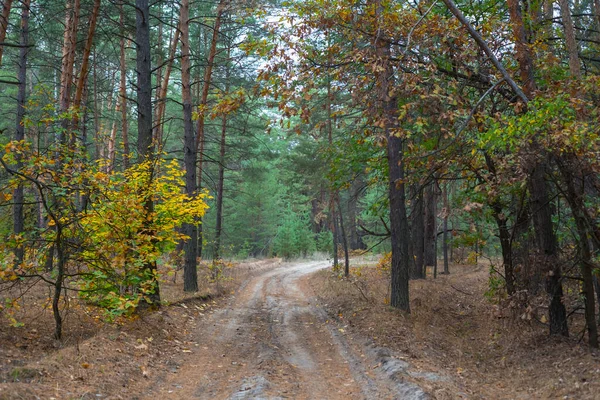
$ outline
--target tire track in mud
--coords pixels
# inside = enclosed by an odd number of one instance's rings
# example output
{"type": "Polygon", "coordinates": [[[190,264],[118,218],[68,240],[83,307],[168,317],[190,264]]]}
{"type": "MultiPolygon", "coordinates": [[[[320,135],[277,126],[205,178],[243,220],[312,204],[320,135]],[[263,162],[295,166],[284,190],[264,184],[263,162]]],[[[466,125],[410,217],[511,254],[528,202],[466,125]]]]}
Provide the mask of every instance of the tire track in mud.
{"type": "Polygon", "coordinates": [[[332,399],[422,399],[427,397],[415,384],[404,384],[405,390],[399,390],[398,379],[393,379],[380,368],[374,370],[373,365],[382,365],[374,352],[356,343],[350,343],[332,324],[328,324],[325,312],[312,303],[298,285],[301,278],[328,266],[325,261],[283,264],[250,279],[226,307],[205,318],[200,324],[195,339],[200,345],[194,349],[192,365],[182,365],[176,373],[168,374],[142,398],[181,399],[332,399]]]}

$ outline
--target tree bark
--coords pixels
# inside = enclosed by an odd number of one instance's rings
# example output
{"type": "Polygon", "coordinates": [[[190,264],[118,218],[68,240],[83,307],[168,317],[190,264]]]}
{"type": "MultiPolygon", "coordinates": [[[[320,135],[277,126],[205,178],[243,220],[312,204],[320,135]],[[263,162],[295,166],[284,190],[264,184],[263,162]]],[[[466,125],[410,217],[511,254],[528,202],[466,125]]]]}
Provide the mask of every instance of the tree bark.
{"type": "Polygon", "coordinates": [[[581,77],[580,59],[579,59],[577,42],[575,36],[575,31],[569,5],[569,0],[558,0],[564,29],[565,37],[565,43],[569,58],[569,69],[572,76],[577,79],[581,77]]]}
{"type": "Polygon", "coordinates": [[[338,267],[339,263],[338,251],[339,235],[338,222],[335,207],[334,200],[332,197],[330,207],[330,218],[331,218],[330,222],[332,234],[333,244],[333,266],[335,270],[338,267]]]}
{"type": "Polygon", "coordinates": [[[436,204],[437,200],[435,190],[435,182],[431,182],[425,189],[425,196],[424,201],[425,211],[424,215],[425,223],[424,250],[424,265],[433,267],[436,259],[435,249],[436,229],[437,231],[436,204]]]}
{"type": "MultiPolygon", "coordinates": [[[[191,92],[189,36],[189,0],[182,0],[180,10],[181,50],[181,73],[184,131],[184,154],[185,176],[186,194],[192,198],[196,193],[196,147],[192,119],[192,103],[191,92]]],[[[193,223],[183,224],[183,233],[190,238],[184,243],[184,291],[190,292],[194,292],[198,290],[197,266],[197,248],[198,244],[197,235],[197,226],[193,223]]]]}
{"type": "MultiPolygon", "coordinates": [[[[120,43],[120,83],[119,87],[120,99],[121,123],[123,146],[123,169],[128,169],[129,167],[130,151],[128,129],[128,120],[127,116],[128,112],[127,104],[126,81],[126,66],[125,49],[126,45],[125,38],[121,36],[120,43]]],[[[120,17],[119,15],[121,31],[124,31],[124,17],[123,4],[122,1],[119,5],[120,9],[120,17]]]]}
{"type": "Polygon", "coordinates": [[[165,69],[164,75],[158,89],[158,93],[156,94],[157,104],[155,111],[156,124],[154,130],[154,139],[158,146],[162,147],[162,140],[163,124],[166,108],[166,99],[169,82],[176,50],[180,35],[180,27],[178,23],[174,33],[173,39],[170,46],[168,60],[165,69]]]}
{"type": "MultiPolygon", "coordinates": [[[[212,38],[207,60],[207,64],[204,73],[204,78],[203,87],[200,99],[197,124],[196,141],[196,152],[198,155],[198,162],[197,185],[198,190],[202,189],[203,170],[205,135],[205,115],[208,102],[208,96],[212,78],[212,73],[217,47],[218,38],[223,14],[226,6],[229,0],[220,0],[217,9],[212,38]]],[[[198,256],[202,257],[203,239],[202,233],[203,229],[201,220],[198,231],[198,256]]]]}
{"type": "MultiPolygon", "coordinates": [[[[148,162],[148,166],[151,180],[153,179],[153,153],[154,151],[152,129],[152,97],[151,62],[150,39],[149,0],[136,0],[136,55],[137,77],[137,102],[138,114],[137,118],[138,128],[138,139],[137,143],[138,157],[138,163],[148,162]]],[[[148,302],[156,306],[160,304],[160,298],[159,287],[156,275],[156,263],[148,262],[143,267],[151,277],[151,283],[152,291],[148,297],[148,302]]],[[[154,207],[152,197],[148,196],[145,200],[145,210],[148,218],[152,218],[154,207]]]]}
{"type": "Polygon", "coordinates": [[[381,105],[381,115],[385,137],[387,141],[387,154],[389,173],[389,196],[392,256],[390,305],[410,313],[409,294],[409,279],[410,259],[408,251],[408,244],[410,240],[409,228],[406,210],[405,185],[404,181],[405,177],[403,154],[403,140],[398,136],[396,131],[398,118],[397,107],[397,99],[394,86],[394,71],[390,60],[391,54],[391,45],[388,41],[383,40],[379,34],[374,42],[376,59],[382,66],[381,71],[376,71],[377,93],[378,99],[381,105]]]}
{"type": "Polygon", "coordinates": [[[96,52],[94,49],[94,53],[93,76],[93,87],[94,109],[93,107],[94,115],[94,141],[95,145],[94,160],[96,161],[101,159],[102,152],[100,132],[101,128],[100,117],[99,103],[98,90],[98,86],[97,82],[98,80],[97,61],[96,52]]]}
{"type": "Polygon", "coordinates": [[[414,184],[414,198],[412,214],[412,228],[411,235],[414,261],[412,270],[411,271],[411,279],[421,279],[425,278],[424,260],[425,246],[425,222],[424,215],[425,211],[423,194],[423,190],[421,189],[419,184],[414,184]]]}
{"type": "Polygon", "coordinates": [[[582,197],[581,185],[577,182],[583,180],[581,175],[575,171],[574,165],[567,160],[561,159],[557,162],[566,186],[566,197],[572,212],[579,238],[580,262],[580,268],[583,281],[583,290],[585,309],[585,317],[587,328],[589,344],[592,347],[598,348],[599,344],[598,339],[598,333],[595,316],[595,303],[593,281],[593,270],[595,266],[592,261],[592,246],[589,239],[593,237],[593,232],[589,229],[587,219],[585,216],[585,205],[582,197]]]}
{"type": "MultiPolygon", "coordinates": [[[[0,43],[3,43],[5,40],[9,21],[9,17],[12,4],[12,0],[5,0],[3,4],[2,10],[2,14],[0,16],[0,43]]],[[[0,67],[2,64],[2,59],[4,46],[0,46],[0,67]]]]}
{"type": "Polygon", "coordinates": [[[340,232],[342,237],[342,241],[344,252],[345,259],[344,270],[344,275],[346,278],[349,277],[349,257],[348,242],[345,230],[341,205],[340,205],[339,197],[337,198],[338,210],[339,210],[340,232]]]}
{"type": "Polygon", "coordinates": [[[533,72],[533,58],[530,51],[525,27],[523,21],[520,4],[520,0],[507,0],[511,22],[512,22],[513,32],[515,44],[516,56],[520,69],[520,75],[526,96],[532,98],[536,88],[535,80],[533,72]]]}
{"type": "MultiPolygon", "coordinates": [[[[599,305],[600,303],[600,279],[596,273],[593,277],[593,282],[596,293],[596,301],[599,305]]],[[[597,325],[600,326],[600,312],[598,315],[597,325]]]]}
{"type": "Polygon", "coordinates": [[[62,235],[62,228],[58,227],[55,241],[57,252],[57,264],[52,303],[52,307],[55,324],[55,328],[54,335],[55,339],[60,340],[62,339],[62,318],[59,305],[63,286],[63,282],[65,274],[65,262],[66,256],[64,253],[64,245],[62,235]]]}
{"type": "Polygon", "coordinates": [[[446,182],[443,189],[443,208],[444,206],[443,215],[443,257],[444,267],[443,274],[449,274],[449,265],[448,246],[449,248],[448,239],[448,230],[449,210],[448,185],[446,182]]]}
{"type": "MultiPolygon", "coordinates": [[[[89,60],[92,48],[93,42],[101,1],[99,0],[95,0],[93,10],[91,16],[90,16],[88,32],[86,42],[84,48],[80,70],[73,104],[77,112],[78,112],[81,105],[89,68],[89,60]]],[[[77,121],[78,117],[76,114],[75,121],[77,121]]]]}
{"type": "MultiPolygon", "coordinates": [[[[220,252],[222,232],[223,210],[224,179],[225,159],[227,125],[227,115],[225,112],[222,117],[221,126],[220,150],[219,161],[219,172],[217,193],[216,216],[215,241],[215,248],[213,258],[217,260],[220,259],[220,252]]],[[[230,47],[229,45],[226,64],[227,62],[225,81],[225,95],[228,95],[230,88],[230,67],[229,63],[230,53],[230,47]]]]}
{"type": "MultiPolygon", "coordinates": [[[[20,45],[21,45],[19,57],[18,76],[19,83],[17,97],[16,124],[14,140],[18,142],[24,141],[25,137],[25,131],[24,120],[26,108],[27,59],[29,48],[27,47],[29,34],[29,12],[30,0],[22,0],[22,7],[21,22],[20,45]]],[[[24,189],[21,183],[13,190],[13,233],[17,237],[24,233],[24,215],[23,211],[24,203],[24,189]]],[[[24,249],[22,245],[17,244],[14,249],[15,258],[14,262],[15,266],[19,266],[24,260],[24,249]]],[[[23,166],[22,156],[17,153],[16,158],[16,170],[19,171],[23,166]]]]}
{"type": "MultiPolygon", "coordinates": [[[[69,8],[71,0],[67,0],[64,35],[63,42],[61,72],[59,99],[59,110],[62,115],[67,112],[71,103],[71,92],[73,80],[73,72],[75,55],[77,38],[77,28],[79,20],[80,6],[80,0],[73,0],[73,5],[69,8]]],[[[66,144],[69,134],[67,131],[69,127],[69,118],[63,118],[61,124],[61,129],[60,140],[62,144],[66,144]]]]}
{"type": "MultiPolygon", "coordinates": [[[[546,275],[546,290],[551,300],[549,311],[550,333],[568,336],[568,329],[565,306],[562,302],[562,287],[561,270],[557,258],[557,245],[552,222],[552,209],[548,194],[547,184],[545,180],[545,172],[547,164],[547,157],[543,155],[541,161],[532,160],[533,167],[529,173],[528,183],[530,195],[530,208],[532,212],[532,218],[538,252],[542,259],[538,261],[541,267],[536,267],[535,276],[546,275]]],[[[508,0],[510,16],[515,40],[516,57],[519,65],[520,74],[524,85],[525,94],[529,98],[533,98],[537,89],[534,74],[533,56],[527,38],[527,33],[524,24],[519,0],[508,0]]],[[[531,152],[535,154],[544,153],[535,139],[531,143],[531,152]]]]}
{"type": "Polygon", "coordinates": [[[222,226],[223,214],[222,216],[223,206],[224,180],[225,147],[226,143],[227,119],[227,115],[223,115],[221,129],[220,149],[219,166],[219,172],[217,193],[216,214],[215,243],[215,249],[213,258],[218,260],[221,256],[220,253],[222,230],[222,226]]]}

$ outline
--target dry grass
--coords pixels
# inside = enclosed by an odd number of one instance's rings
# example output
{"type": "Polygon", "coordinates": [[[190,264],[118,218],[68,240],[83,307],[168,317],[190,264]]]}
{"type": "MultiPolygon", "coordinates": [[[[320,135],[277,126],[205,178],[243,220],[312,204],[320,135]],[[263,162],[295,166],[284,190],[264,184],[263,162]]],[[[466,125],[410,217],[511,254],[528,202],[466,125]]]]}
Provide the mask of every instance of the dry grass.
{"type": "MultiPolygon", "coordinates": [[[[500,399],[558,398],[597,399],[600,392],[600,354],[591,350],[575,338],[569,339],[548,338],[545,326],[526,310],[497,305],[483,295],[488,289],[488,267],[482,266],[451,265],[451,275],[411,282],[411,315],[406,315],[390,308],[385,301],[388,294],[388,278],[376,268],[362,265],[355,268],[351,279],[341,279],[330,271],[323,271],[311,278],[310,284],[315,293],[331,314],[343,320],[353,331],[370,338],[378,345],[391,348],[404,354],[415,365],[425,370],[432,370],[451,376],[456,384],[470,397],[500,399]]],[[[574,333],[582,327],[578,319],[573,325],[574,333]]]]}
{"type": "Polygon", "coordinates": [[[165,278],[161,285],[161,297],[167,304],[157,311],[143,313],[133,318],[120,320],[113,324],[107,324],[98,319],[95,311],[76,299],[64,303],[63,312],[64,319],[63,342],[57,342],[52,337],[54,326],[51,310],[46,307],[50,289],[39,283],[22,294],[22,308],[15,316],[23,323],[23,327],[9,327],[3,322],[0,326],[0,399],[25,399],[48,398],[65,399],[132,398],[132,393],[156,380],[163,373],[176,370],[189,356],[187,349],[197,345],[189,336],[199,321],[227,298],[245,278],[257,270],[267,267],[280,260],[266,260],[228,266],[224,269],[222,278],[217,284],[207,279],[211,272],[205,263],[199,270],[200,291],[196,293],[186,293],[182,291],[182,273],[165,278]]]}

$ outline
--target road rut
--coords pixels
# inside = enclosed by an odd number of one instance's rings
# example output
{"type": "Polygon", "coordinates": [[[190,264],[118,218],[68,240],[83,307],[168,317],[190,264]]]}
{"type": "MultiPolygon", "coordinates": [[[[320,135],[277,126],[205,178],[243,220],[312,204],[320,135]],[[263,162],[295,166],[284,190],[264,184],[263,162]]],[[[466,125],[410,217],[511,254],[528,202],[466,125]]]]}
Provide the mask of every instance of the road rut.
{"type": "Polygon", "coordinates": [[[283,264],[262,272],[245,283],[228,305],[203,319],[194,335],[198,346],[193,348],[192,362],[181,365],[171,373],[167,373],[142,397],[149,399],[286,399],[422,399],[427,397],[415,384],[403,382],[383,367],[375,352],[347,337],[343,329],[328,321],[325,312],[302,289],[302,278],[329,265],[326,261],[314,261],[283,264]]]}

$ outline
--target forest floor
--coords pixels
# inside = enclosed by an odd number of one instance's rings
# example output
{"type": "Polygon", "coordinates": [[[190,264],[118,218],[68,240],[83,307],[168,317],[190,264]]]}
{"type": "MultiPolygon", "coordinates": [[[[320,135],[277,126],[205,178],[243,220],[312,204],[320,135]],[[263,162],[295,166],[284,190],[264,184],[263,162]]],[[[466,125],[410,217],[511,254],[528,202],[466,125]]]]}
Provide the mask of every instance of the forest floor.
{"type": "Polygon", "coordinates": [[[528,320],[506,317],[501,309],[483,296],[487,286],[487,267],[452,266],[451,275],[412,283],[411,317],[386,307],[387,280],[372,262],[354,260],[351,279],[342,279],[323,261],[281,262],[274,260],[241,264],[230,269],[229,278],[219,289],[204,287],[200,296],[182,298],[178,293],[179,284],[164,283],[163,295],[171,304],[118,325],[104,325],[74,307],[66,325],[65,340],[60,344],[50,339],[52,326],[48,311],[29,318],[21,328],[0,328],[0,399],[284,399],[351,399],[558,398],[593,399],[600,393],[600,356],[574,340],[561,341],[547,338],[542,329],[528,320]]]}
{"type": "MultiPolygon", "coordinates": [[[[416,370],[423,369],[447,378],[458,390],[452,390],[451,398],[520,399],[600,399],[600,352],[590,349],[582,339],[583,317],[575,313],[576,320],[571,325],[571,339],[548,337],[543,307],[532,307],[536,300],[530,300],[528,307],[518,307],[513,303],[503,304],[484,294],[488,291],[489,265],[450,265],[450,275],[439,275],[437,279],[411,281],[411,315],[407,316],[385,305],[389,293],[389,277],[371,263],[355,263],[350,278],[345,280],[331,270],[318,272],[309,278],[310,295],[319,299],[332,318],[343,324],[345,329],[352,334],[368,339],[376,346],[390,349],[392,353],[399,354],[416,370]]],[[[420,383],[425,391],[438,398],[440,389],[447,391],[449,387],[425,381],[420,383]]]]}

